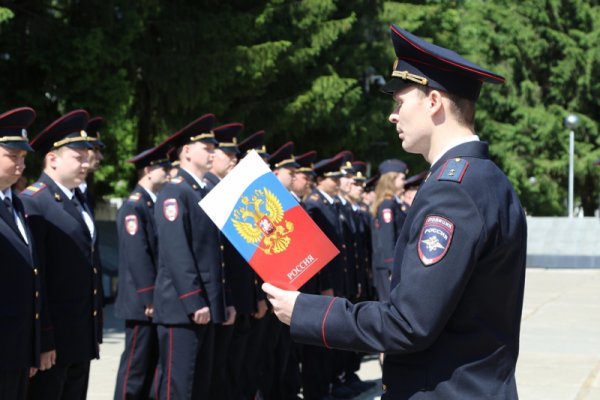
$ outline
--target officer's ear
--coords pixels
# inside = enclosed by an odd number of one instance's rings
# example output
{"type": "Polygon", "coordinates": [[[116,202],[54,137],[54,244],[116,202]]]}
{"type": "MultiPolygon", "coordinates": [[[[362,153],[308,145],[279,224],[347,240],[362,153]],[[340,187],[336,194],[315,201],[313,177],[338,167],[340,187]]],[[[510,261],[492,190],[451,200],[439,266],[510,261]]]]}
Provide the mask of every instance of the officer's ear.
{"type": "Polygon", "coordinates": [[[44,160],[44,168],[49,168],[54,169],[57,167],[57,163],[59,156],[59,150],[61,149],[53,149],[55,150],[51,150],[45,155],[44,160]]]}
{"type": "Polygon", "coordinates": [[[427,101],[426,105],[431,115],[433,116],[439,113],[443,105],[443,97],[444,97],[440,91],[434,89],[428,91],[427,97],[427,101]]]}

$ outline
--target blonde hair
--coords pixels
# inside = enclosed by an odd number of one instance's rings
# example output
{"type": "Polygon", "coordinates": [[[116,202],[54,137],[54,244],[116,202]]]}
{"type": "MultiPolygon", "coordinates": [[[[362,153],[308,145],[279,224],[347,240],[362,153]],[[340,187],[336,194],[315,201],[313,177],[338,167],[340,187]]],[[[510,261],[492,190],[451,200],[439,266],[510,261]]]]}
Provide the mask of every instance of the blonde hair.
{"type": "Polygon", "coordinates": [[[380,205],[384,200],[393,198],[397,190],[395,184],[395,180],[399,173],[397,172],[388,172],[381,175],[379,179],[375,188],[375,199],[371,207],[371,213],[373,217],[377,217],[377,211],[380,205]]]}

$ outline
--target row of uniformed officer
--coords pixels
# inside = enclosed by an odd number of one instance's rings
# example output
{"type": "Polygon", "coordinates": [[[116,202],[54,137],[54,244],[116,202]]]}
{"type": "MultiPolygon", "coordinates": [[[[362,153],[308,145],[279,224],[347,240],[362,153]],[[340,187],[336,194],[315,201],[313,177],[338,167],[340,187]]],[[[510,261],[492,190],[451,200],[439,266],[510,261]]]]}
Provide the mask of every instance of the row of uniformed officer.
{"type": "Polygon", "coordinates": [[[26,130],[36,117],[32,108],[23,107],[0,114],[0,201],[0,249],[2,256],[2,277],[0,281],[0,393],[2,398],[21,400],[26,398],[29,378],[38,372],[40,351],[41,277],[36,258],[33,238],[26,222],[24,207],[18,196],[11,190],[11,186],[22,176],[25,166],[25,155],[33,150],[28,142],[26,130]]]}
{"type": "Polygon", "coordinates": [[[85,131],[90,116],[85,110],[75,110],[63,116],[48,126],[31,141],[32,148],[44,156],[43,172],[38,181],[21,193],[27,217],[34,239],[45,288],[43,295],[47,312],[43,313],[41,350],[43,365],[46,357],[55,366],[34,376],[31,382],[30,397],[42,399],[65,399],[86,397],[89,374],[90,360],[99,357],[99,345],[102,340],[102,298],[101,269],[98,247],[97,233],[92,212],[78,187],[84,182],[89,169],[88,150],[93,149],[92,140],[85,131]]]}

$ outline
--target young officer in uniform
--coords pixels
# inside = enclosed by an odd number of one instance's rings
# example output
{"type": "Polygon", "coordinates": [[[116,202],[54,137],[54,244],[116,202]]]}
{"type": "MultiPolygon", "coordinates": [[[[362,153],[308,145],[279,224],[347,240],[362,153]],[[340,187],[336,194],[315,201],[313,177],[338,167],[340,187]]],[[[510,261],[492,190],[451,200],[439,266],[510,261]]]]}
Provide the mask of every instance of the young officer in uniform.
{"type": "Polygon", "coordinates": [[[387,352],[383,369],[384,399],[518,399],[515,377],[524,286],[526,249],[526,219],[518,198],[507,178],[489,158],[488,145],[479,141],[474,129],[474,107],[483,82],[503,83],[503,78],[468,61],[451,51],[431,44],[393,25],[392,38],[398,59],[384,91],[393,94],[396,106],[389,119],[395,126],[404,149],[409,152],[422,154],[431,165],[430,175],[421,188],[410,210],[397,244],[393,263],[390,301],[352,304],[342,299],[289,292],[264,284],[278,317],[291,325],[292,337],[301,342],[337,348],[387,352]]]}
{"type": "MultiPolygon", "coordinates": [[[[104,158],[102,152],[105,147],[105,145],[100,138],[100,130],[104,121],[104,117],[97,116],[89,120],[85,130],[88,136],[92,148],[88,150],[88,158],[89,166],[87,178],[98,170],[104,158]]],[[[80,192],[82,192],[89,208],[90,208],[93,213],[95,206],[95,198],[89,191],[88,185],[86,181],[79,185],[80,192]]]]}
{"type": "Polygon", "coordinates": [[[23,206],[19,198],[12,192],[11,187],[22,175],[25,168],[25,157],[28,151],[33,151],[28,142],[26,130],[35,118],[34,109],[23,107],[0,114],[0,202],[0,251],[2,255],[2,277],[0,281],[0,399],[25,400],[30,376],[35,374],[39,365],[40,349],[40,315],[41,311],[40,292],[40,273],[35,261],[32,237],[27,226],[23,206]]]}
{"type": "Polygon", "coordinates": [[[117,297],[115,305],[115,316],[125,320],[125,346],[117,375],[114,400],[128,399],[158,398],[156,391],[158,382],[152,387],[158,360],[158,346],[156,325],[152,323],[153,311],[153,298],[158,260],[158,246],[154,210],[157,194],[168,181],[168,172],[170,165],[166,152],[169,147],[160,145],[144,151],[127,161],[133,163],[138,174],[138,182],[133,191],[119,210],[117,216],[117,231],[119,242],[119,275],[117,297]]]}
{"type": "Polygon", "coordinates": [[[162,142],[169,146],[177,147],[180,161],[179,175],[166,184],[157,197],[155,216],[157,226],[159,263],[154,292],[154,322],[158,324],[161,379],[159,394],[161,399],[199,399],[209,398],[212,374],[214,335],[214,326],[233,319],[236,315],[225,307],[230,303],[226,298],[222,256],[220,248],[219,231],[198,204],[206,193],[203,177],[211,169],[216,141],[212,130],[215,118],[211,113],[197,119],[162,142]]]}
{"type": "Polygon", "coordinates": [[[395,246],[405,220],[406,215],[401,208],[401,202],[398,195],[403,189],[405,175],[408,170],[406,165],[402,160],[390,159],[382,162],[379,166],[380,177],[375,190],[376,194],[375,203],[373,207],[376,211],[374,215],[374,229],[377,231],[374,236],[377,240],[373,241],[374,263],[374,281],[379,301],[385,301],[389,300],[391,270],[395,246]]]}
{"type": "MultiPolygon", "coordinates": [[[[236,330],[232,352],[230,358],[230,367],[234,379],[238,379],[234,393],[241,391],[244,398],[256,398],[260,383],[265,373],[265,354],[267,346],[271,344],[272,338],[267,336],[270,318],[266,317],[268,309],[265,292],[261,289],[262,281],[252,268],[247,267],[254,278],[256,306],[256,311],[250,314],[246,333],[246,328],[236,321],[236,330]],[[245,351],[242,360],[238,359],[233,360],[236,355],[237,347],[244,347],[245,351]],[[243,336],[245,336],[245,344],[243,336]]],[[[266,131],[260,130],[249,136],[239,143],[238,147],[240,159],[246,156],[249,151],[254,150],[266,163],[270,156],[264,143],[266,131]]],[[[239,312],[243,319],[244,311],[242,307],[239,312]]],[[[235,287],[235,282],[231,284],[235,287]]]]}
{"type": "MultiPolygon", "coordinates": [[[[237,164],[237,156],[239,152],[237,145],[237,136],[243,129],[243,123],[230,123],[214,128],[213,131],[218,145],[215,149],[212,166],[203,179],[206,184],[207,193],[213,189],[237,164]]],[[[213,364],[213,379],[210,398],[217,398],[225,400],[233,398],[233,390],[231,376],[227,366],[232,338],[234,331],[234,320],[229,319],[226,323],[215,325],[215,336],[213,364]]],[[[242,293],[248,286],[240,285],[240,280],[244,281],[243,268],[249,268],[239,253],[224,236],[220,234],[220,249],[222,254],[224,273],[227,284],[226,290],[237,318],[238,307],[243,307],[248,304],[242,299],[246,293],[242,293]],[[235,290],[231,287],[233,280],[236,284],[235,290]]],[[[253,280],[246,283],[253,284],[253,280]]]]}
{"type": "Polygon", "coordinates": [[[315,174],[313,170],[314,166],[314,161],[317,155],[317,152],[313,150],[294,157],[299,166],[296,170],[292,184],[291,194],[303,207],[305,197],[311,192],[314,181],[315,174]]]}
{"type": "Polygon", "coordinates": [[[87,206],[78,187],[84,180],[89,166],[87,153],[91,146],[85,129],[89,114],[83,110],[75,110],[63,116],[44,129],[30,144],[35,150],[45,155],[43,172],[38,181],[21,193],[36,247],[46,295],[42,297],[48,312],[42,320],[42,352],[55,351],[55,364],[50,370],[38,372],[31,381],[30,398],[48,400],[85,398],[88,384],[90,360],[99,357],[99,347],[102,337],[102,300],[101,271],[98,254],[98,242],[91,210],[87,206]]]}

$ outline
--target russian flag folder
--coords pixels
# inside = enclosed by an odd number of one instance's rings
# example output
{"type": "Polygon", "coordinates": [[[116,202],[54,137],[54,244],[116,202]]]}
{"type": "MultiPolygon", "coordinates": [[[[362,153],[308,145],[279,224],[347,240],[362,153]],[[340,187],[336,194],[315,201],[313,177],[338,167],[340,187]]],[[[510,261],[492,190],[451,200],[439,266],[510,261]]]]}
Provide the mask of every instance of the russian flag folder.
{"type": "Polygon", "coordinates": [[[283,289],[297,290],[339,253],[338,249],[332,243],[271,171],[269,167],[255,151],[250,151],[233,170],[200,201],[199,205],[263,280],[283,289]]]}

